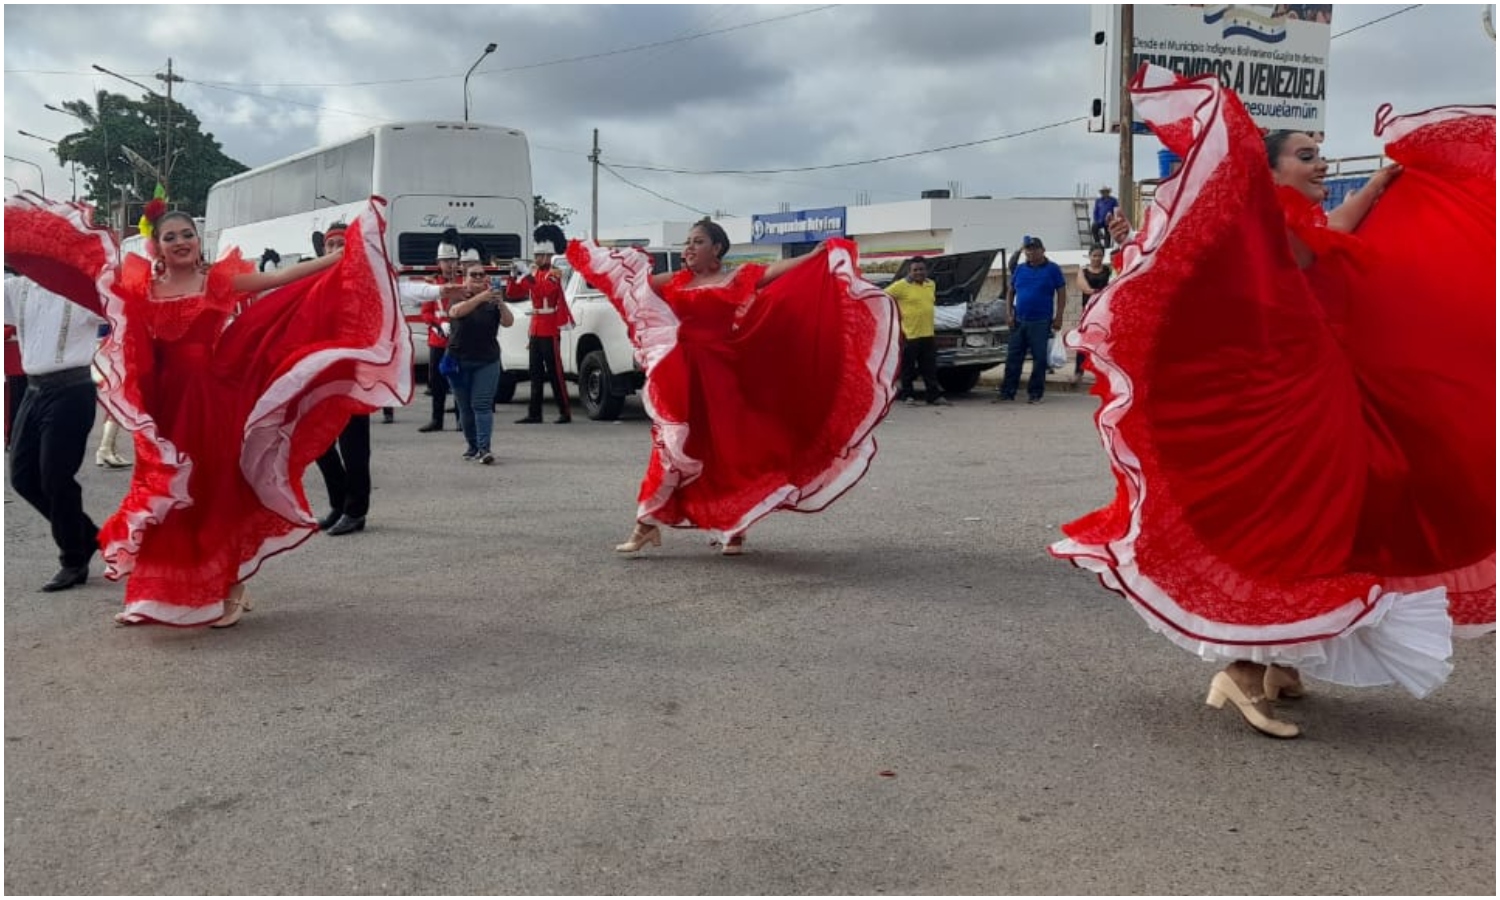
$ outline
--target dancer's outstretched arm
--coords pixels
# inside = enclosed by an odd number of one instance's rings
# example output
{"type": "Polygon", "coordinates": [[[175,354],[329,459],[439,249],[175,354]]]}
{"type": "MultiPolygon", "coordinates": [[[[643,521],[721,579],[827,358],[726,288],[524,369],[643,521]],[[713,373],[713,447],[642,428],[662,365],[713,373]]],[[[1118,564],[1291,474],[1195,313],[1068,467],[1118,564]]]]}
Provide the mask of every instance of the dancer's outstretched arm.
{"type": "Polygon", "coordinates": [[[1382,168],[1363,186],[1352,194],[1338,207],[1328,214],[1328,227],[1333,230],[1350,233],[1355,230],[1394,178],[1400,174],[1401,168],[1400,164],[1393,164],[1382,168]]]}
{"type": "Polygon", "coordinates": [[[288,268],[267,272],[249,272],[236,275],[230,280],[233,291],[245,293],[260,293],[320,272],[336,264],[342,257],[344,251],[340,250],[324,256],[301,262],[288,268]]]}

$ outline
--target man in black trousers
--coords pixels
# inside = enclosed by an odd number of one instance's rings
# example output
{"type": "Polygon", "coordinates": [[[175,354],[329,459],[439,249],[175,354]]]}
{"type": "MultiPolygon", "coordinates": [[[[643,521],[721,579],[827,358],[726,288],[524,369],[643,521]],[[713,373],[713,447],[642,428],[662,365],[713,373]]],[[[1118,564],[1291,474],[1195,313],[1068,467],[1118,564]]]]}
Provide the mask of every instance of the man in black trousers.
{"type": "Polygon", "coordinates": [[[28,384],[15,418],[9,452],[10,478],[15,491],[48,520],[62,568],[40,589],[45,592],[62,591],[87,582],[90,560],[97,549],[98,528],[82,508],[82,489],[75,478],[88,448],[89,436],[95,420],[97,396],[90,369],[102,318],[25,278],[8,276],[5,281],[5,323],[16,327],[28,384]]]}
{"type": "MultiPolygon", "coordinates": [[[[371,447],[370,432],[370,415],[353,415],[334,444],[315,461],[325,483],[331,508],[331,512],[319,521],[320,528],[331,536],[340,536],[364,530],[372,486],[370,470],[371,447]]],[[[335,222],[323,235],[319,255],[338,251],[344,248],[346,225],[335,222]]]]}

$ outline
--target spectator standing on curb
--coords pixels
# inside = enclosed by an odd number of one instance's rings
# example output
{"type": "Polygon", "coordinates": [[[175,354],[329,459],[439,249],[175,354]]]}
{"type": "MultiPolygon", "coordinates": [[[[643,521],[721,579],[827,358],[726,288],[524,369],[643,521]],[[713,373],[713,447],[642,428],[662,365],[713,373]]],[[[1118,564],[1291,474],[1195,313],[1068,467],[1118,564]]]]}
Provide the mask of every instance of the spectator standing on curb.
{"type": "Polygon", "coordinates": [[[887,287],[886,292],[898,305],[904,341],[901,375],[901,396],[907,405],[916,406],[915,379],[919,369],[925,386],[926,402],[930,405],[951,405],[942,395],[937,378],[935,324],[935,285],[927,277],[927,263],[923,257],[912,257],[907,264],[907,275],[887,287]]]}
{"type": "MultiPolygon", "coordinates": [[[[1112,269],[1104,263],[1105,251],[1101,245],[1096,244],[1089,249],[1088,263],[1079,269],[1076,284],[1082,297],[1081,322],[1096,297],[1108,284],[1113,274],[1112,269]]],[[[1080,350],[1076,352],[1073,382],[1075,387],[1081,383],[1088,352],[1080,350]]]]}
{"type": "Polygon", "coordinates": [[[1026,235],[1023,239],[1025,262],[1013,271],[1006,318],[1010,333],[1004,377],[999,390],[998,401],[1013,401],[1018,393],[1021,370],[1028,350],[1032,359],[1032,370],[1027,386],[1029,404],[1041,403],[1044,395],[1048,360],[1048,340],[1061,329],[1066,299],[1066,280],[1059,265],[1046,258],[1044,245],[1040,238],[1026,235]]]}
{"type": "Polygon", "coordinates": [[[1094,241],[1102,247],[1108,247],[1110,243],[1108,224],[1111,216],[1119,207],[1119,200],[1112,196],[1110,186],[1100,187],[1099,196],[1094,203],[1092,213],[1092,232],[1094,241]]]}

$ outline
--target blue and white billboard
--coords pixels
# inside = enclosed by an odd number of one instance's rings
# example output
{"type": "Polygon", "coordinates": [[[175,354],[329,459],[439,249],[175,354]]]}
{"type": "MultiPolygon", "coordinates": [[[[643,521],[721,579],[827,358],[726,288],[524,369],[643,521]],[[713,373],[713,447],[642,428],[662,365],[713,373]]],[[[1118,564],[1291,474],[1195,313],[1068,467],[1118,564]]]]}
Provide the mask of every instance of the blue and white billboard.
{"type": "Polygon", "coordinates": [[[777,244],[818,242],[831,237],[844,237],[846,233],[846,207],[838,207],[767,214],[752,215],[752,244],[777,244]]]}

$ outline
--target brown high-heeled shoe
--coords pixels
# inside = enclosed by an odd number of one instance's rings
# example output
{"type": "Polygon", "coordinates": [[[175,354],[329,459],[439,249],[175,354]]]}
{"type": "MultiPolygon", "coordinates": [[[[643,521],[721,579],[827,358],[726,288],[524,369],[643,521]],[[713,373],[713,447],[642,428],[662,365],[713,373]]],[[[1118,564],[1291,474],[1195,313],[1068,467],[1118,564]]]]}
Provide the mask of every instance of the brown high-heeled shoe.
{"type": "Polygon", "coordinates": [[[744,535],[737,535],[727,539],[721,548],[721,555],[728,556],[736,556],[743,555],[744,551],[744,535]]]}
{"type": "Polygon", "coordinates": [[[1268,700],[1275,701],[1282,697],[1289,699],[1300,699],[1305,696],[1306,691],[1299,674],[1295,668],[1289,666],[1269,665],[1266,669],[1263,680],[1263,690],[1268,700]]]}
{"type": "Polygon", "coordinates": [[[245,612],[251,611],[253,607],[252,601],[248,594],[242,589],[237,592],[233,592],[224,602],[224,612],[219,619],[210,624],[210,628],[227,628],[236,625],[245,612]]]}
{"type": "Polygon", "coordinates": [[[637,523],[627,541],[614,547],[615,551],[619,553],[636,553],[648,545],[661,546],[660,530],[657,526],[637,523]]]}
{"type": "Polygon", "coordinates": [[[1250,726],[1261,733],[1273,737],[1285,739],[1299,737],[1300,729],[1294,724],[1280,720],[1274,717],[1264,693],[1247,693],[1226,670],[1214,675],[1206,701],[1207,705],[1221,709],[1227,701],[1232,701],[1241,715],[1250,726]]]}

